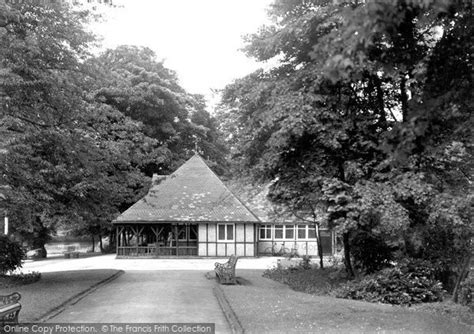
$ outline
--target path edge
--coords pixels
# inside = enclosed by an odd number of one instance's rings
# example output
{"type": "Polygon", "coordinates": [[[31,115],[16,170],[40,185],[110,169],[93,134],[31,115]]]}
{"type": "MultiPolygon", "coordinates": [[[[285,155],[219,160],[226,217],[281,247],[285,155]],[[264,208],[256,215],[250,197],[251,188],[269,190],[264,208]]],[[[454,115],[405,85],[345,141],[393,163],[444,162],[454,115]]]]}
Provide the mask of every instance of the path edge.
{"type": "Polygon", "coordinates": [[[110,276],[92,285],[88,288],[77,294],[68,299],[59,305],[50,310],[43,315],[33,321],[41,323],[48,321],[59,314],[64,311],[66,307],[70,306],[75,304],[91,293],[96,290],[100,287],[114,280],[126,272],[123,270],[118,270],[117,272],[110,276]]]}
{"type": "Polygon", "coordinates": [[[216,297],[220,306],[229,325],[233,334],[241,334],[245,333],[245,332],[238,318],[227,299],[224,292],[218,283],[215,283],[213,290],[214,294],[216,297]]]}

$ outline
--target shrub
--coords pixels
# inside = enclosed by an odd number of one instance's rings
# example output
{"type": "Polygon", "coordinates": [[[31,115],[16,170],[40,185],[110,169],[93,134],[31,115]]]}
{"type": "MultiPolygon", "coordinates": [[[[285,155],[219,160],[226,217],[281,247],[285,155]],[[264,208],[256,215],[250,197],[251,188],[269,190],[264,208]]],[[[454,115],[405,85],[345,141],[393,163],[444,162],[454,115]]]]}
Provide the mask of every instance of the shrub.
{"type": "Polygon", "coordinates": [[[357,231],[352,238],[351,243],[351,253],[354,258],[356,266],[368,274],[373,273],[390,266],[390,263],[393,259],[393,254],[394,249],[388,246],[385,242],[382,237],[374,235],[373,233],[365,231],[357,231]]]}
{"type": "Polygon", "coordinates": [[[11,240],[6,236],[2,235],[4,236],[0,236],[0,274],[5,274],[10,271],[14,271],[22,266],[22,261],[25,257],[25,253],[21,246],[16,242],[11,240]]]}
{"type": "Polygon", "coordinates": [[[338,268],[344,265],[343,264],[342,258],[334,256],[330,256],[326,258],[329,266],[331,267],[338,268]]]}
{"type": "Polygon", "coordinates": [[[461,283],[459,291],[459,303],[463,305],[468,305],[466,306],[474,307],[473,299],[474,289],[474,277],[469,277],[461,283]]]}
{"type": "Polygon", "coordinates": [[[417,260],[406,260],[392,268],[385,269],[376,274],[371,275],[358,282],[349,282],[341,288],[336,291],[335,296],[341,298],[363,300],[371,302],[377,302],[393,304],[409,305],[417,303],[441,301],[444,291],[440,282],[434,278],[435,270],[429,262],[417,260]]]}
{"type": "Polygon", "coordinates": [[[333,268],[321,269],[312,267],[311,269],[305,269],[300,266],[296,266],[294,267],[285,269],[276,267],[271,269],[267,269],[263,274],[264,277],[274,280],[287,285],[294,290],[319,295],[327,295],[342,283],[347,281],[347,278],[332,274],[338,270],[333,268]]]}
{"type": "Polygon", "coordinates": [[[308,270],[312,268],[311,263],[311,256],[307,255],[303,255],[305,256],[302,256],[302,260],[299,264],[300,267],[305,270],[308,270]]]}
{"type": "Polygon", "coordinates": [[[41,278],[41,273],[37,272],[33,272],[29,273],[11,273],[7,275],[0,275],[0,288],[12,288],[16,287],[20,285],[25,285],[33,283],[37,281],[41,278]]]}
{"type": "Polygon", "coordinates": [[[41,273],[39,272],[33,271],[35,272],[27,273],[22,273],[9,275],[10,282],[11,282],[18,285],[24,285],[33,283],[37,281],[41,278],[41,273]]]}

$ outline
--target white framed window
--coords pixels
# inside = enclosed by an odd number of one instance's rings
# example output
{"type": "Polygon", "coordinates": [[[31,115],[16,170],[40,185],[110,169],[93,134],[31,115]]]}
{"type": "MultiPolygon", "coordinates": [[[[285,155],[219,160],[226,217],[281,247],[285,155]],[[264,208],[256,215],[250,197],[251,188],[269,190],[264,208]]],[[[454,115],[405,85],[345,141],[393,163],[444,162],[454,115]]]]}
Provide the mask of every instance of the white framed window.
{"type": "Polygon", "coordinates": [[[218,241],[234,241],[234,235],[235,225],[232,223],[226,223],[224,224],[219,224],[217,225],[218,235],[218,241]]]}
{"type": "Polygon", "coordinates": [[[272,225],[261,225],[259,231],[259,239],[262,240],[271,240],[272,238],[272,225]]]}
{"type": "MultiPolygon", "coordinates": [[[[273,225],[268,224],[264,225],[260,225],[259,232],[259,240],[272,240],[272,236],[276,240],[295,240],[295,225],[273,225]]],[[[301,238],[306,238],[306,230],[304,236],[301,238]]]]}
{"type": "Polygon", "coordinates": [[[276,225],[274,226],[275,234],[275,239],[276,239],[280,240],[284,238],[284,226],[282,225],[276,225]]]}
{"type": "Polygon", "coordinates": [[[304,240],[312,239],[316,239],[316,233],[315,229],[313,225],[297,225],[297,239],[304,240]]]}
{"type": "Polygon", "coordinates": [[[306,239],[306,229],[307,225],[297,225],[297,238],[300,239],[306,239]]]}
{"type": "Polygon", "coordinates": [[[276,225],[274,226],[275,234],[275,239],[280,240],[294,240],[294,225],[276,225]]]}

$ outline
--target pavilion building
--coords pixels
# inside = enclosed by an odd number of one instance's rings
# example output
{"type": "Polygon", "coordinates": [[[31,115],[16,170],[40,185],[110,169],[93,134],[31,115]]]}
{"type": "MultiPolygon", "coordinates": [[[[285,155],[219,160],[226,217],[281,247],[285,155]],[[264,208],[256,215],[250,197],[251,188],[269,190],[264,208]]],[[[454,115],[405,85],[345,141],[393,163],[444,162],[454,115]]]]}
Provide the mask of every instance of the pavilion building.
{"type": "MultiPolygon", "coordinates": [[[[208,166],[200,156],[196,154],[169,176],[154,176],[149,193],[133,205],[113,221],[117,237],[117,257],[226,257],[232,255],[251,257],[262,255],[273,251],[275,246],[296,249],[300,255],[317,255],[317,249],[315,239],[312,234],[313,228],[307,224],[289,223],[281,224],[262,222],[242,201],[238,199],[208,166]]],[[[325,231],[323,243],[326,253],[333,253],[334,235],[325,231]]]]}

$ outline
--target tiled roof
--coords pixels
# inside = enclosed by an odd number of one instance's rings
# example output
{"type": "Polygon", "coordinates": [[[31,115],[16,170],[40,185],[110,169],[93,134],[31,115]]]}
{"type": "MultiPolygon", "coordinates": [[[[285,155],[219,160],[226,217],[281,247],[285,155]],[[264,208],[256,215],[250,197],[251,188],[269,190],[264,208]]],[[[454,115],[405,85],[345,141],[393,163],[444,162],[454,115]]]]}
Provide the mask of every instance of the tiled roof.
{"type": "Polygon", "coordinates": [[[154,182],[147,195],[121,214],[113,223],[130,222],[155,222],[164,221],[187,222],[259,222],[258,218],[234,195],[210,169],[199,155],[195,155],[173,173],[165,178],[154,178],[154,182]]]}

